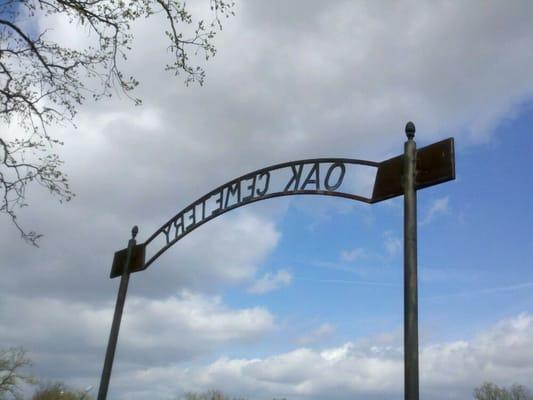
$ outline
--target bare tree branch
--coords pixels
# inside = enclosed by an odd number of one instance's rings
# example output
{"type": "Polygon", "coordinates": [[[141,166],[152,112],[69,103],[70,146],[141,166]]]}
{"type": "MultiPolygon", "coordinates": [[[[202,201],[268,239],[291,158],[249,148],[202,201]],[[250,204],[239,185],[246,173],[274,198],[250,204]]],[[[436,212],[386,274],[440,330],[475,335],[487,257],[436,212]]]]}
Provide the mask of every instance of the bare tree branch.
{"type": "Polygon", "coordinates": [[[34,379],[21,371],[22,368],[31,364],[30,360],[26,357],[25,352],[22,348],[11,348],[11,349],[0,351],[0,398],[5,399],[12,398],[17,399],[21,398],[20,387],[21,383],[25,382],[30,383],[34,383],[34,379]]]}
{"type": "Polygon", "coordinates": [[[224,0],[208,0],[213,16],[211,23],[193,19],[184,2],[176,0],[5,0],[0,3],[0,122],[3,128],[0,134],[0,213],[9,217],[24,239],[35,246],[40,235],[34,232],[27,232],[17,221],[17,210],[27,205],[25,195],[27,186],[33,183],[42,185],[61,201],[68,201],[74,195],[69,187],[67,177],[61,170],[62,161],[53,151],[53,146],[63,144],[49,135],[48,128],[56,124],[72,123],[79,107],[89,96],[96,100],[111,96],[113,87],[117,87],[138,105],[141,101],[130,94],[139,83],[134,77],[125,77],[121,69],[133,44],[132,23],[137,20],[156,16],[163,12],[168,25],[165,31],[173,57],[173,62],[165,66],[166,71],[185,75],[185,83],[197,82],[202,85],[206,75],[201,66],[191,64],[188,54],[202,52],[207,59],[215,54],[215,48],[211,42],[216,32],[222,28],[221,18],[233,15],[233,2],[224,0]],[[30,22],[60,15],[72,23],[84,27],[97,39],[95,45],[82,49],[73,49],[48,39],[47,31],[34,32],[38,25],[30,22]],[[4,128],[16,125],[23,127],[25,137],[7,139],[4,128]],[[179,29],[180,24],[185,26],[195,24],[194,35],[187,39],[179,29]]]}

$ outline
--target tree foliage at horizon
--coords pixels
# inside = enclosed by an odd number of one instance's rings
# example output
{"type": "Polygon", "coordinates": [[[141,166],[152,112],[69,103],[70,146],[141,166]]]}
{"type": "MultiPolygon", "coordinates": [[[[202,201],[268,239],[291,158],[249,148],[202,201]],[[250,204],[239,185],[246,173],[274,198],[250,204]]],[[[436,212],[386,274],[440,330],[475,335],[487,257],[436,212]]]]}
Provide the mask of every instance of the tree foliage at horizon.
{"type": "Polygon", "coordinates": [[[224,395],[222,391],[218,390],[208,390],[207,392],[201,393],[197,393],[189,392],[184,395],[183,400],[246,400],[241,397],[231,397],[224,395]]]}
{"type": "Polygon", "coordinates": [[[93,400],[93,397],[86,392],[82,391],[78,391],[66,388],[63,384],[59,383],[53,383],[51,384],[44,385],[35,392],[31,398],[31,400],[93,400]]]}
{"type": "MultiPolygon", "coordinates": [[[[25,350],[19,347],[6,350],[0,350],[0,400],[23,399],[20,386],[25,383],[32,385],[38,384],[37,380],[21,371],[24,367],[31,366],[31,361],[26,355],[25,350]]],[[[515,383],[508,387],[499,386],[491,382],[486,382],[473,390],[473,400],[533,400],[533,394],[526,386],[515,383]]],[[[41,385],[32,395],[31,400],[56,400],[60,398],[66,400],[91,400],[88,390],[82,391],[67,388],[64,384],[58,382],[41,385]]],[[[189,392],[178,398],[182,400],[247,400],[243,397],[229,397],[219,390],[209,390],[201,393],[189,392]]],[[[288,400],[285,398],[274,398],[271,400],[288,400]]]]}
{"type": "Polygon", "coordinates": [[[516,383],[507,388],[505,387],[501,387],[491,382],[485,382],[479,387],[474,389],[473,394],[475,400],[533,400],[533,395],[529,389],[522,385],[516,383]]]}
{"type": "MultiPolygon", "coordinates": [[[[39,385],[38,380],[22,370],[32,365],[31,361],[26,355],[26,351],[20,347],[4,350],[0,350],[0,400],[21,400],[25,398],[23,395],[21,388],[23,384],[34,385],[39,385]]],[[[32,396],[30,400],[94,400],[88,393],[88,390],[82,391],[67,388],[64,384],[58,382],[54,383],[41,384],[32,396]]]]}
{"type": "MultiPolygon", "coordinates": [[[[214,390],[212,389],[205,392],[200,393],[188,392],[182,397],[181,396],[180,400],[248,400],[243,397],[234,397],[226,396],[223,392],[219,390],[214,390]]],[[[274,398],[271,400],[288,400],[285,398],[274,398]]]]}
{"type": "Polygon", "coordinates": [[[0,400],[15,399],[22,399],[21,395],[20,386],[24,383],[34,384],[35,380],[31,376],[27,375],[20,370],[27,366],[31,365],[30,359],[26,357],[25,349],[19,348],[11,348],[6,350],[0,350],[0,400]]]}
{"type": "Polygon", "coordinates": [[[114,89],[119,89],[138,105],[142,101],[131,94],[139,83],[134,76],[124,76],[123,67],[134,41],[132,25],[136,20],[164,17],[167,25],[163,29],[172,58],[164,69],[175,75],[184,75],[186,85],[194,82],[204,84],[205,70],[191,60],[191,55],[203,55],[206,60],[215,55],[214,36],[222,27],[221,19],[234,15],[232,0],[209,0],[212,18],[209,22],[193,17],[184,1],[176,0],[2,0],[0,4],[0,122],[5,126],[0,135],[0,213],[8,216],[26,241],[35,245],[42,234],[24,229],[17,220],[17,209],[26,206],[25,193],[29,184],[37,183],[43,186],[61,202],[70,200],[74,194],[70,188],[67,177],[61,170],[62,161],[53,150],[53,146],[63,144],[50,133],[50,127],[57,124],[72,123],[79,107],[89,98],[96,100],[111,96],[114,89]],[[62,17],[86,31],[92,39],[92,44],[80,49],[70,47],[49,39],[49,29],[39,27],[57,17],[62,17]],[[23,133],[10,139],[4,134],[5,127],[21,127],[23,133]]]}

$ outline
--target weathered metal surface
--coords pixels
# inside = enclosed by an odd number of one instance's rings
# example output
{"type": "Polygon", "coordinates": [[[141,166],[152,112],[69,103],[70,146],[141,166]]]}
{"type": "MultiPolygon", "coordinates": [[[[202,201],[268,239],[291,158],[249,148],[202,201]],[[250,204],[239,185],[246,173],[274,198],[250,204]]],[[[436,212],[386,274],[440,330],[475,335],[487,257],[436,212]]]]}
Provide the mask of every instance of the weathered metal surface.
{"type": "Polygon", "coordinates": [[[246,174],[218,187],[189,205],[173,217],[146,240],[145,245],[149,246],[158,239],[163,242],[163,246],[154,252],[144,266],[145,269],[174,244],[195,229],[214,218],[236,208],[258,201],[277,197],[293,195],[322,195],[342,197],[367,203],[371,202],[370,198],[348,192],[343,189],[347,165],[358,165],[378,167],[380,163],[370,161],[340,158],[320,158],[288,162],[271,166],[246,174]]]}
{"type": "MultiPolygon", "coordinates": [[[[434,143],[428,146],[418,149],[415,176],[415,189],[417,190],[455,179],[455,170],[454,141],[452,137],[448,139],[434,143]]],[[[404,154],[382,162],[379,165],[374,186],[371,203],[373,203],[399,196],[403,194],[402,177],[404,166],[404,154]]]]}
{"type": "Polygon", "coordinates": [[[421,153],[416,151],[416,144],[414,140],[415,126],[411,121],[406,127],[406,132],[408,140],[405,144],[404,152],[403,167],[404,223],[404,366],[405,400],[419,400],[419,371],[418,348],[418,301],[417,278],[417,196],[415,178],[418,165],[417,156],[421,153]]]}
{"type": "Polygon", "coordinates": [[[135,238],[138,232],[138,227],[134,226],[132,230],[132,237],[128,242],[128,246],[126,250],[126,257],[122,260],[119,256],[119,261],[124,261],[122,269],[121,277],[112,324],[101,377],[97,400],[106,400],[109,384],[113,363],[120,327],[128,286],[130,272],[128,267],[132,265],[132,261],[134,250],[136,246],[135,238]]]}
{"type": "MultiPolygon", "coordinates": [[[[140,271],[144,269],[145,259],[145,251],[146,247],[144,243],[140,244],[135,244],[132,250],[131,259],[129,266],[129,272],[131,273],[140,271]]],[[[116,251],[114,256],[110,276],[110,278],[114,278],[122,275],[123,269],[126,264],[126,261],[128,253],[128,248],[116,251]]]]}
{"type": "MultiPolygon", "coordinates": [[[[214,218],[236,208],[258,201],[282,196],[297,195],[323,195],[341,197],[368,203],[374,203],[403,194],[402,178],[404,155],[381,162],[341,158],[329,158],[309,159],[282,163],[257,170],[232,180],[208,193],[185,208],[169,220],[147,239],[144,245],[148,247],[158,242],[160,247],[150,252],[151,256],[141,267],[136,263],[131,272],[135,272],[145,269],[174,244],[195,229],[214,218]],[[376,180],[371,198],[351,193],[343,187],[347,165],[359,165],[377,167],[376,180]],[[289,174],[278,188],[274,188],[273,181],[280,182],[275,176],[281,171],[289,174]]],[[[452,138],[421,148],[417,153],[417,171],[415,187],[419,189],[450,180],[455,178],[453,139],[452,138]]],[[[119,276],[121,270],[117,269],[111,276],[119,276]]]]}
{"type": "Polygon", "coordinates": [[[417,159],[415,177],[415,187],[418,190],[455,179],[455,165],[454,142],[454,138],[449,138],[425,147],[417,151],[417,159]]]}
{"type": "Polygon", "coordinates": [[[98,400],[105,400],[117,341],[130,273],[145,269],[170,247],[193,230],[212,219],[238,207],[261,200],[283,196],[305,194],[337,196],[372,204],[404,194],[404,340],[405,400],[419,400],[418,329],[417,252],[416,190],[455,179],[454,140],[450,138],[417,150],[414,140],[415,126],[411,122],[406,125],[407,140],[403,155],[381,162],[339,158],[309,159],[278,164],[249,173],[220,186],[191,204],[169,220],[142,244],[136,245],[135,238],[138,230],[135,226],[127,248],[115,253],[110,278],[122,276],[102,376],[98,400]],[[371,198],[349,193],[342,188],[346,172],[346,166],[351,164],[378,167],[371,198]],[[277,190],[271,187],[271,174],[284,169],[290,170],[288,177],[277,190]],[[163,239],[163,245],[145,262],[146,247],[158,239],[163,239]]]}

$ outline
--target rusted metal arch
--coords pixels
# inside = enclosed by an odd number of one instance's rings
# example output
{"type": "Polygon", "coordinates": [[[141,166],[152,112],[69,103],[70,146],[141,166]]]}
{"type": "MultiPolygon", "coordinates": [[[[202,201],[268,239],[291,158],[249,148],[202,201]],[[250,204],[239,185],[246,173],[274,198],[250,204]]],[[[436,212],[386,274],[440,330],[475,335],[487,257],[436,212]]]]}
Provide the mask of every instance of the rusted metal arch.
{"type": "Polygon", "coordinates": [[[116,252],[113,261],[111,278],[121,276],[119,290],[99,388],[98,400],[106,399],[130,273],[145,269],[171,246],[199,226],[228,211],[253,202],[270,198],[290,195],[309,194],[343,197],[368,203],[374,203],[404,194],[404,366],[405,400],[419,400],[418,343],[417,233],[416,190],[455,179],[454,139],[450,138],[417,150],[414,140],[415,128],[413,122],[408,122],[405,129],[408,140],[404,145],[404,154],[381,162],[340,158],[328,158],[308,159],[277,164],[248,173],[216,188],[189,205],[169,220],[143,243],[137,246],[135,238],[138,232],[137,225],[132,230],[132,235],[127,248],[116,252]],[[371,198],[335,191],[342,185],[346,171],[345,164],[352,164],[378,167],[371,198]],[[270,171],[291,167],[292,175],[283,190],[269,193],[270,171]],[[144,262],[146,246],[156,239],[163,233],[166,244],[146,263],[144,262]],[[322,186],[328,190],[321,190],[320,181],[320,163],[331,163],[322,186]],[[218,198],[214,202],[219,205],[206,216],[205,212],[207,201],[213,196],[218,194],[218,198]],[[248,196],[241,198],[241,184],[250,178],[253,184],[244,186],[246,190],[252,189],[248,196]],[[342,169],[335,184],[328,183],[332,173],[337,166],[342,169]],[[305,164],[313,164],[301,186],[299,184],[305,164]],[[261,176],[266,177],[263,190],[256,189],[257,177],[261,180],[261,176]],[[196,206],[201,206],[202,219],[196,220],[196,206]],[[192,212],[188,217],[193,223],[186,226],[184,218],[188,210],[192,212]],[[237,195],[237,203],[228,206],[229,197],[237,195]],[[306,186],[314,183],[316,190],[308,190],[306,186]],[[174,238],[170,239],[173,225],[174,238]],[[225,205],[223,200],[225,188],[226,198],[225,205]]]}
{"type": "MultiPolygon", "coordinates": [[[[177,219],[183,216],[186,212],[203,203],[226,188],[245,180],[252,179],[257,176],[281,169],[302,165],[327,163],[345,165],[345,164],[369,166],[378,168],[383,163],[365,160],[342,158],[317,158],[315,159],[306,159],[276,164],[253,171],[233,179],[217,187],[195,201],[191,203],[176,214],[151,235],[142,245],[147,246],[158,237],[163,234],[174,224],[177,219]]],[[[150,265],[167,250],[189,233],[205,223],[227,212],[246,205],[262,200],[285,196],[300,195],[320,195],[341,197],[366,203],[372,203],[376,200],[362,196],[344,192],[339,192],[331,190],[307,190],[277,191],[237,202],[237,203],[224,208],[219,212],[207,216],[200,221],[186,228],[184,234],[168,241],[166,245],[157,252],[148,260],[144,264],[142,269],[146,269],[150,265]]]]}
{"type": "MultiPolygon", "coordinates": [[[[403,178],[405,157],[402,155],[379,162],[345,158],[321,158],[305,159],[275,164],[244,174],[217,187],[188,205],[172,217],[158,229],[143,243],[134,245],[132,261],[129,265],[130,272],[142,271],[152,264],[155,260],[186,235],[205,223],[233,209],[259,201],[282,196],[303,195],[321,195],[345,198],[371,204],[404,194],[403,178]],[[325,190],[321,190],[318,183],[315,189],[307,189],[307,177],[300,188],[298,181],[289,191],[289,184],[282,190],[269,191],[270,173],[285,168],[291,168],[294,178],[297,166],[301,175],[304,165],[312,165],[320,171],[320,164],[330,164],[324,183],[325,190]],[[345,165],[359,165],[377,168],[373,190],[371,198],[337,190],[342,184],[346,170],[345,165]],[[145,263],[145,253],[148,246],[162,235],[163,245],[145,263]],[[217,194],[220,195],[220,207],[205,216],[205,204],[217,194]],[[328,177],[333,167],[341,167],[341,176],[336,184],[328,187],[328,177]],[[253,180],[253,187],[251,195],[240,198],[241,183],[253,180]],[[222,205],[224,190],[227,196],[238,191],[238,199],[236,203],[228,204],[228,197],[222,205]],[[256,178],[267,177],[267,182],[261,193],[255,188],[256,178]],[[194,215],[194,222],[185,227],[184,219],[188,211],[194,215]],[[196,219],[196,209],[202,206],[202,218],[196,219]],[[180,227],[181,233],[177,232],[180,227]]],[[[415,190],[435,185],[455,178],[454,153],[454,144],[453,137],[416,150],[415,190]]],[[[115,254],[110,278],[121,276],[126,254],[126,248],[115,254]]]]}

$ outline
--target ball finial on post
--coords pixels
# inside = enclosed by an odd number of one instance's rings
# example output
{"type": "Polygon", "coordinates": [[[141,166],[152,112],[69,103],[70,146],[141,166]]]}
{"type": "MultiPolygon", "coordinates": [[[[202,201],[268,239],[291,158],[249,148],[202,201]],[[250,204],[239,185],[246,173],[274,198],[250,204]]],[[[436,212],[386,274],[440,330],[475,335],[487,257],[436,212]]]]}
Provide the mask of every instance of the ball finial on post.
{"type": "Polygon", "coordinates": [[[413,139],[414,138],[416,129],[414,123],[411,121],[410,121],[406,124],[405,131],[406,135],[409,140],[413,139]]]}
{"type": "Polygon", "coordinates": [[[132,239],[135,239],[136,235],[137,237],[138,231],[139,229],[137,225],[136,225],[134,226],[133,227],[131,233],[132,235],[132,239]]]}

